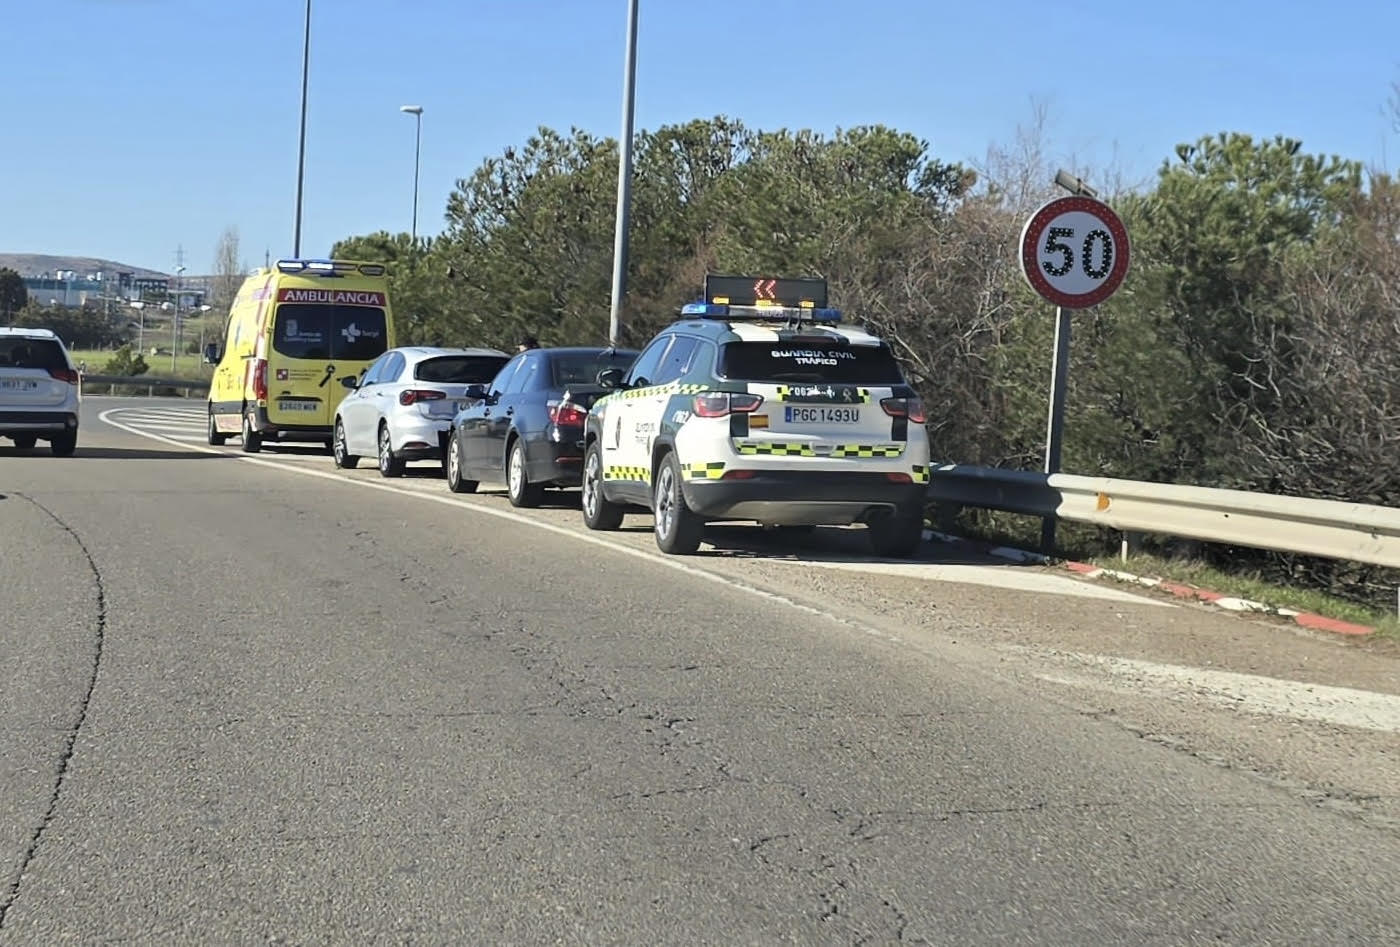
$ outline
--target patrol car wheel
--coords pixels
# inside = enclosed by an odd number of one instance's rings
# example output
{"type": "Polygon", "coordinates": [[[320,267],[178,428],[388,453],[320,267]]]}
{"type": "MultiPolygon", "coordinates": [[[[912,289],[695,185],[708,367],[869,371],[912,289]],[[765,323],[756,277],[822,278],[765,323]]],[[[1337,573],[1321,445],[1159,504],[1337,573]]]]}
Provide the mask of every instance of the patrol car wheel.
{"type": "Polygon", "coordinates": [[[214,414],[211,408],[208,414],[208,421],[207,444],[217,446],[223,445],[226,441],[228,435],[219,432],[217,428],[214,414]]]}
{"type": "Polygon", "coordinates": [[[391,478],[401,476],[405,468],[405,461],[393,453],[390,431],[387,424],[381,423],[379,430],[378,445],[378,467],[382,476],[391,478]]]}
{"type": "Polygon", "coordinates": [[[450,490],[456,493],[475,493],[478,486],[478,481],[464,479],[461,461],[460,445],[457,432],[454,430],[449,439],[445,458],[447,483],[450,490]]]}
{"type": "Polygon", "coordinates": [[[261,435],[252,428],[251,413],[245,413],[242,418],[241,447],[242,451],[248,453],[255,453],[260,451],[262,444],[261,435]]]}
{"type": "Polygon", "coordinates": [[[878,556],[889,558],[911,558],[918,550],[922,542],[923,524],[921,517],[892,515],[871,521],[868,525],[869,537],[873,551],[878,556]]]}
{"type": "Polygon", "coordinates": [[[513,507],[538,507],[543,497],[543,486],[529,483],[525,462],[525,453],[522,441],[518,438],[512,443],[507,462],[507,475],[508,497],[513,507]]]}
{"type": "Polygon", "coordinates": [[[669,554],[692,554],[699,548],[704,522],[687,507],[681,486],[680,468],[673,453],[668,453],[663,458],[657,472],[653,506],[655,521],[654,531],[659,549],[669,554]]]}
{"type": "Polygon", "coordinates": [[[608,501],[603,492],[603,473],[601,452],[596,442],[589,445],[586,453],[582,483],[581,505],[586,526],[594,530],[616,530],[622,523],[624,516],[624,508],[608,501]]]}
{"type": "Polygon", "coordinates": [[[332,444],[333,459],[336,467],[347,469],[354,469],[357,465],[360,458],[356,455],[352,455],[348,453],[343,421],[338,417],[335,423],[332,444]]]}

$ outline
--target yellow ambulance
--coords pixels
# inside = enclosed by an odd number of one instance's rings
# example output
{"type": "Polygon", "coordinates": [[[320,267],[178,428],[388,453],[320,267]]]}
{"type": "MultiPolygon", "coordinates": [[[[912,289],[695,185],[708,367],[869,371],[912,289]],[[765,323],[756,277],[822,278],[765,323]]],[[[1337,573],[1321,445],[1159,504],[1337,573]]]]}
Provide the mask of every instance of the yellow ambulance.
{"type": "Polygon", "coordinates": [[[258,452],[265,441],[320,441],[330,448],[335,407],[347,392],[341,379],[360,376],[377,357],[396,344],[385,265],[370,262],[296,259],[257,269],[244,281],[230,310],[223,344],[208,345],[204,361],[215,366],[208,397],[208,444],[219,445],[231,436],[240,436],[244,452],[258,452]]]}

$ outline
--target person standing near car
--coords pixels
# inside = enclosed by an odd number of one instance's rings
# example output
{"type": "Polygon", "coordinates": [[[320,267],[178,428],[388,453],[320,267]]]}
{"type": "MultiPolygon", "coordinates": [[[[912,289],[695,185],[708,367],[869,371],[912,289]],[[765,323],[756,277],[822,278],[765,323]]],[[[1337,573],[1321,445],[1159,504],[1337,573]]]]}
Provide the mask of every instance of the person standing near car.
{"type": "Polygon", "coordinates": [[[540,348],[538,341],[533,335],[526,335],[519,340],[517,347],[517,353],[540,348]]]}

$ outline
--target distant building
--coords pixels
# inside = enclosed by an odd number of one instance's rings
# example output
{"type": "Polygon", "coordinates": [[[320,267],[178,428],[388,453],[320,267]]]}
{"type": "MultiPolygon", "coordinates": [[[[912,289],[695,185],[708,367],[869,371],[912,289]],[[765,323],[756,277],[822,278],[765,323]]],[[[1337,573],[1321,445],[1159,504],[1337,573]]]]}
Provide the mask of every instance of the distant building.
{"type": "MultiPolygon", "coordinates": [[[[173,301],[177,292],[174,278],[165,276],[136,276],[130,272],[98,272],[82,274],[72,270],[61,270],[22,277],[31,299],[41,305],[56,305],[73,308],[105,301],[173,301]]],[[[207,278],[198,277],[180,281],[178,291],[181,309],[194,309],[204,304],[209,292],[207,278]]]]}

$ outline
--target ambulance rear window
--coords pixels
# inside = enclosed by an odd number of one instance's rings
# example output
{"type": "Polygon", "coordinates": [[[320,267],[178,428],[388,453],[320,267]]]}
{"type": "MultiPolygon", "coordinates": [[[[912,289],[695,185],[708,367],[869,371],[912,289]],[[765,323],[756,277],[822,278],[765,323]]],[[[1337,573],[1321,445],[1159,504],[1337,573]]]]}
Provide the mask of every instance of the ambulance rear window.
{"type": "Polygon", "coordinates": [[[896,359],[886,344],[837,346],[819,342],[795,341],[791,342],[732,342],[722,345],[718,373],[730,380],[777,383],[800,381],[892,385],[905,383],[896,359]]]}
{"type": "Polygon", "coordinates": [[[383,308],[363,306],[298,303],[283,303],[277,307],[273,337],[273,349],[281,354],[294,359],[364,361],[374,360],[387,349],[386,317],[383,308]]]}

